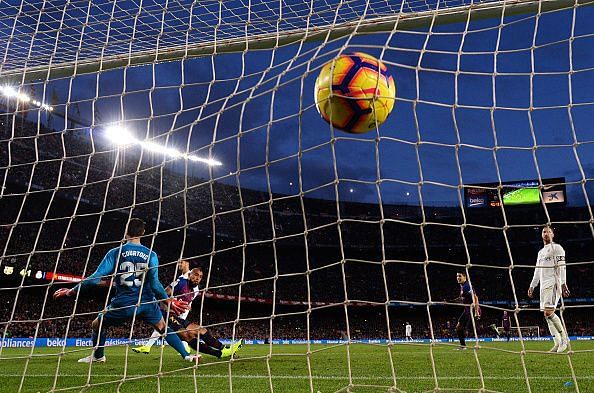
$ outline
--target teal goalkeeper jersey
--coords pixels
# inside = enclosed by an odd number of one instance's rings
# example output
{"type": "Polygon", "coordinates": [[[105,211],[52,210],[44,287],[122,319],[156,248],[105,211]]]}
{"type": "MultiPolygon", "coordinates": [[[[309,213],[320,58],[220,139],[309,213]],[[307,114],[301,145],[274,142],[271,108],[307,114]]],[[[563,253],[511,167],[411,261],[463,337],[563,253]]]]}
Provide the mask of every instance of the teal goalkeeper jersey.
{"type": "Polygon", "coordinates": [[[123,246],[111,249],[105,256],[95,272],[84,280],[78,287],[85,289],[89,286],[96,285],[102,280],[109,281],[114,273],[115,295],[111,302],[122,306],[135,304],[139,301],[144,302],[151,302],[155,298],[164,299],[168,297],[158,278],[158,259],[156,253],[141,244],[125,243],[123,246]],[[144,283],[142,278],[145,274],[144,283]]]}

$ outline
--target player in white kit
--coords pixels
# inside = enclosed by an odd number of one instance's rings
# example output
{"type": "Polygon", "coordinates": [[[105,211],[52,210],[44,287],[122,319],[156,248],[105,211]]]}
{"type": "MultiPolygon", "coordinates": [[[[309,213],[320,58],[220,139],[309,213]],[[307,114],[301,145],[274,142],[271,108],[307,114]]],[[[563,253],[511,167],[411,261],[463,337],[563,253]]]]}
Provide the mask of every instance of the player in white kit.
{"type": "Polygon", "coordinates": [[[565,297],[569,297],[569,292],[566,282],[566,271],[565,252],[561,245],[553,242],[554,232],[550,226],[545,226],[542,231],[542,238],[544,246],[538,253],[537,261],[532,281],[528,290],[528,296],[532,298],[535,287],[540,284],[540,310],[544,312],[544,316],[554,340],[554,345],[550,352],[562,352],[566,350],[568,345],[568,337],[561,320],[555,313],[556,308],[561,296],[565,297]]]}
{"type": "Polygon", "coordinates": [[[409,322],[406,322],[405,329],[405,337],[406,341],[412,341],[412,327],[409,322]]]}

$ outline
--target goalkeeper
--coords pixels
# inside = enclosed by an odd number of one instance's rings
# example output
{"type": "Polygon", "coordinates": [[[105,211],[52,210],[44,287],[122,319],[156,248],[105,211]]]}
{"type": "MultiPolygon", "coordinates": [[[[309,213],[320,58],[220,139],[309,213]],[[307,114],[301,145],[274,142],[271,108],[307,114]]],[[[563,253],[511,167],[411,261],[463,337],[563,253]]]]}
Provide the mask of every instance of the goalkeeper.
{"type": "Polygon", "coordinates": [[[162,285],[158,279],[158,259],[156,253],[141,244],[140,238],[145,232],[145,224],[141,219],[133,218],[128,224],[126,235],[127,242],[121,246],[111,249],[105,256],[96,271],[72,289],[62,288],[54,292],[54,299],[75,295],[80,290],[100,283],[102,277],[114,275],[115,294],[105,312],[100,313],[92,323],[92,338],[94,350],[92,355],[79,359],[79,363],[106,362],[104,351],[106,337],[105,332],[108,327],[119,326],[134,316],[149,323],[158,331],[166,334],[165,339],[186,361],[195,362],[199,360],[200,355],[191,355],[184,347],[180,338],[171,328],[167,328],[155,297],[170,307],[171,311],[178,313],[186,308],[187,304],[168,297],[162,285]],[[146,272],[146,278],[143,286],[143,279],[146,272]]]}

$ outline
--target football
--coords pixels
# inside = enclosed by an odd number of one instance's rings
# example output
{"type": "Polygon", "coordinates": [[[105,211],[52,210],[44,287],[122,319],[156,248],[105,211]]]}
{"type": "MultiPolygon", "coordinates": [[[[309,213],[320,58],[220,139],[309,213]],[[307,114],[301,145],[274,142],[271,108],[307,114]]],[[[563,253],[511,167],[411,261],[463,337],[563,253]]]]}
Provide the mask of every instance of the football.
{"type": "Polygon", "coordinates": [[[388,117],[394,106],[396,91],[395,83],[385,64],[368,54],[358,52],[356,53],[342,55],[325,64],[315,82],[314,95],[316,107],[322,118],[334,127],[349,133],[364,133],[374,129],[382,124],[388,117]]]}

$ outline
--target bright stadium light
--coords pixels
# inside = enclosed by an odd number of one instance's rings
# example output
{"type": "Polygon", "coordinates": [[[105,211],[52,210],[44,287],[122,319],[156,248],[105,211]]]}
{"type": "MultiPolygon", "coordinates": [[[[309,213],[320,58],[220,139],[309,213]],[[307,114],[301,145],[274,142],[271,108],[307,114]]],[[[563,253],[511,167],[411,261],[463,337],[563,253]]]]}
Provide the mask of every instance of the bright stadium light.
{"type": "Polygon", "coordinates": [[[2,94],[9,98],[17,97],[18,93],[13,87],[9,86],[3,86],[1,87],[0,88],[0,92],[1,90],[2,94]]]}
{"type": "Polygon", "coordinates": [[[164,148],[164,154],[165,154],[173,158],[185,158],[185,155],[173,148],[164,148]]]}
{"type": "Polygon", "coordinates": [[[208,164],[210,166],[220,166],[223,164],[219,161],[214,159],[209,159],[198,157],[194,155],[187,155],[186,158],[191,161],[200,162],[208,164]]]}
{"type": "Polygon", "coordinates": [[[14,87],[8,86],[2,86],[4,87],[0,87],[0,92],[8,98],[15,98],[19,101],[25,102],[29,102],[31,98],[27,95],[23,93],[19,93],[14,87]]]}
{"type": "Polygon", "coordinates": [[[51,106],[36,100],[32,99],[28,95],[24,93],[20,93],[17,89],[11,86],[0,86],[0,93],[7,98],[12,98],[24,103],[28,103],[30,102],[41,109],[49,111],[53,111],[55,109],[51,106]]]}
{"type": "Polygon", "coordinates": [[[107,138],[111,140],[114,143],[118,145],[126,145],[131,144],[138,143],[138,140],[128,131],[124,128],[118,125],[112,125],[106,129],[106,134],[107,138]]]}
{"type": "Polygon", "coordinates": [[[146,141],[138,141],[139,144],[146,150],[157,153],[163,153],[163,149],[164,150],[162,146],[154,142],[146,141]]]}
{"type": "Polygon", "coordinates": [[[174,148],[164,146],[152,141],[142,141],[137,139],[126,129],[118,125],[112,125],[105,130],[107,138],[117,145],[119,146],[132,145],[132,144],[139,145],[144,149],[149,151],[167,156],[175,159],[179,159],[181,158],[195,162],[199,162],[204,163],[210,166],[219,166],[223,164],[216,160],[203,158],[193,155],[183,153],[174,148]]]}

